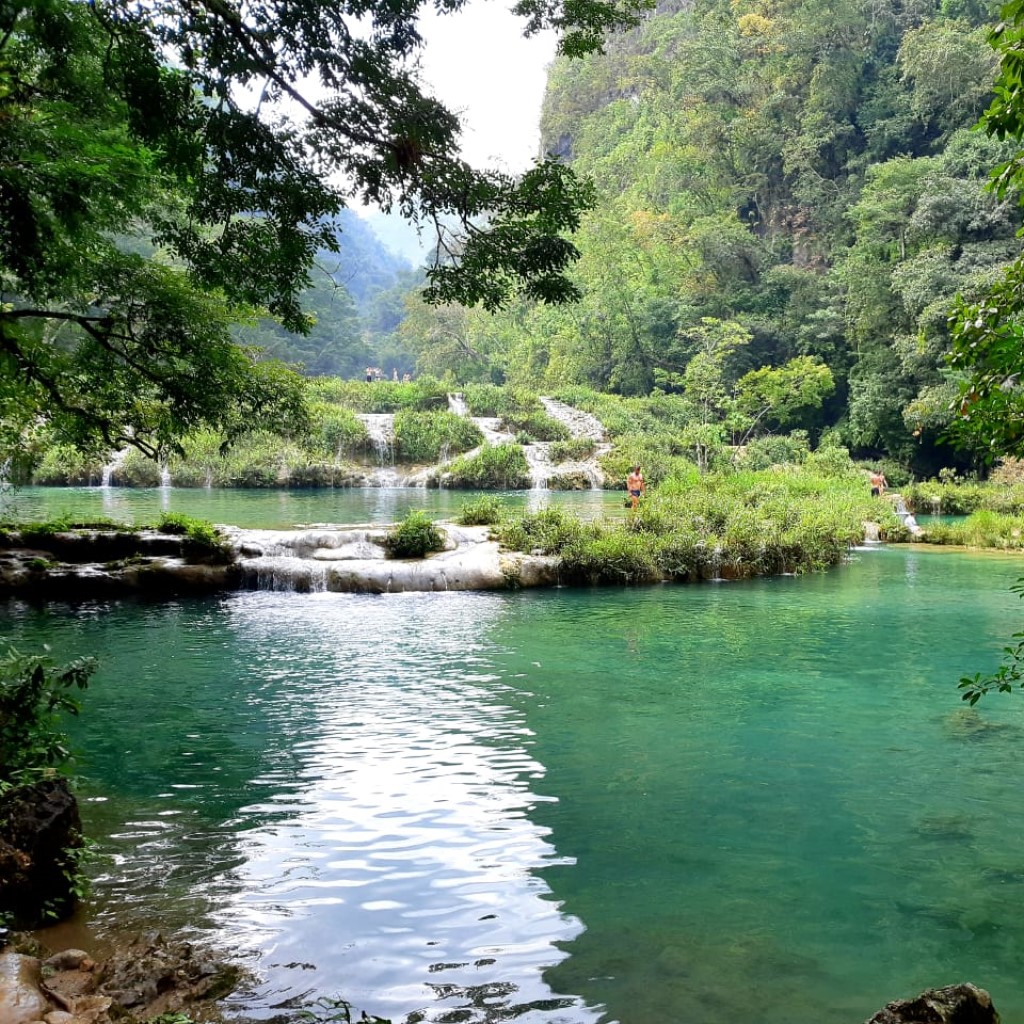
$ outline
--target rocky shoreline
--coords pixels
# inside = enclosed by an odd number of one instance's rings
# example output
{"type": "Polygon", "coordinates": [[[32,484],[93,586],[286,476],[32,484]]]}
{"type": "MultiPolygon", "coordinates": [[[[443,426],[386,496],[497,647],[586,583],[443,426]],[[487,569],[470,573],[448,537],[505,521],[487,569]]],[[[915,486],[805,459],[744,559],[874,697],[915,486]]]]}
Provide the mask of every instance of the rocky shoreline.
{"type": "MultiPolygon", "coordinates": [[[[51,954],[23,935],[14,951],[0,952],[0,1023],[5,1024],[120,1024],[152,1021],[164,1015],[181,1014],[196,1024],[223,1024],[225,1017],[220,1002],[247,979],[243,970],[220,957],[183,940],[166,940],[156,933],[136,938],[104,959],[96,962],[82,949],[69,949],[51,954]]],[[[968,982],[926,991],[914,998],[890,1002],[867,1020],[864,1024],[1001,1024],[989,993],[968,982]]]]}
{"type": "Polygon", "coordinates": [[[18,936],[11,950],[0,953],[0,1023],[5,1024],[112,1024],[150,1020],[164,1014],[183,1013],[198,1024],[213,1024],[224,1019],[217,1002],[236,989],[245,976],[242,970],[219,956],[181,940],[165,940],[160,934],[137,937],[98,962],[81,949],[68,949],[52,954],[38,947],[27,935],[18,936]]]}

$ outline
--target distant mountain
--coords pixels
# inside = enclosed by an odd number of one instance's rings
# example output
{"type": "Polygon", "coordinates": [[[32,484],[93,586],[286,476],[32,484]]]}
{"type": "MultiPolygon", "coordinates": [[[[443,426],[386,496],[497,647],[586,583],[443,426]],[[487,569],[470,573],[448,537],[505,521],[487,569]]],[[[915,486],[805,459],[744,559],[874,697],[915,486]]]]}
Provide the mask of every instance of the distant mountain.
{"type": "Polygon", "coordinates": [[[340,229],[337,236],[340,248],[338,253],[320,253],[318,264],[336,284],[345,287],[361,314],[377,293],[393,288],[400,278],[412,269],[413,263],[384,244],[371,224],[351,210],[344,210],[339,218],[340,229]]]}

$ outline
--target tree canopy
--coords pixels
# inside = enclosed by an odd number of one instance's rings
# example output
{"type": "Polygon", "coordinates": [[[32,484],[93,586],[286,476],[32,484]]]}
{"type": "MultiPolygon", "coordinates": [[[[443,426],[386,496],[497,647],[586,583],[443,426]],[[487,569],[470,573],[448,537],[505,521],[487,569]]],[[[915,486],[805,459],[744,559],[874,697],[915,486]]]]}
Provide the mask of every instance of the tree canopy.
{"type": "MultiPolygon", "coordinates": [[[[128,442],[154,455],[202,422],[230,432],[269,418],[281,423],[302,413],[298,389],[282,371],[230,344],[229,324],[244,311],[266,311],[292,332],[310,329],[300,301],[316,253],[337,250],[332,218],[350,201],[371,202],[438,225],[438,247],[428,286],[433,299],[498,307],[518,290],[538,301],[562,301],[576,293],[565,272],[578,254],[563,234],[575,228],[591,194],[568,168],[546,160],[519,177],[472,168],[458,156],[459,119],[422,89],[416,74],[418,0],[232,2],[227,0],[138,4],[120,0],[14,0],[0,5],[0,419],[6,441],[43,416],[76,443],[114,447],[128,442]]],[[[576,56],[599,48],[603,31],[635,21],[645,0],[521,0],[515,7],[529,33],[550,26],[560,30],[560,52],[576,56]]],[[[435,7],[455,16],[465,0],[446,0],[435,7]]]]}
{"type": "MultiPolygon", "coordinates": [[[[959,415],[952,427],[954,434],[976,445],[990,457],[1024,454],[1024,256],[1019,254],[981,296],[961,296],[951,321],[953,338],[949,361],[959,380],[959,415]]],[[[1005,142],[1010,153],[994,172],[993,188],[1001,199],[1015,200],[1024,195],[1024,0],[1011,0],[1002,8],[1002,21],[991,34],[1001,60],[993,100],[980,122],[990,135],[1005,142]]]]}
{"type": "MultiPolygon", "coordinates": [[[[722,387],[732,397],[745,374],[805,366],[817,400],[779,416],[764,412],[756,430],[807,430],[814,441],[825,433],[861,457],[889,459],[918,475],[976,467],[982,436],[954,434],[958,387],[984,352],[993,359],[986,394],[1005,408],[993,420],[1006,424],[1005,404],[1020,402],[1017,430],[1024,451],[1024,401],[1009,368],[999,369],[996,333],[984,345],[966,334],[951,367],[946,357],[955,344],[948,316],[959,294],[970,310],[980,301],[1006,332],[1005,304],[991,288],[1021,256],[1017,129],[1024,46],[1014,20],[1002,26],[995,51],[988,41],[997,13],[995,2],[868,0],[694,0],[660,0],[656,15],[608,39],[605,53],[583,62],[555,61],[541,118],[545,145],[594,182],[597,198],[574,238],[582,256],[569,273],[582,298],[565,308],[520,302],[511,330],[507,312],[490,319],[477,311],[464,318],[460,349],[481,355],[471,362],[425,339],[449,337],[423,323],[417,348],[423,365],[547,389],[569,382],[632,396],[678,388],[695,356],[694,333],[707,319],[739,325],[751,339],[719,366],[722,387]],[[999,193],[988,188],[991,169],[1005,164],[999,193]],[[988,133],[971,130],[989,105],[988,133]]],[[[746,433],[722,408],[716,418],[738,444],[746,433]]],[[[1008,276],[1002,290],[1024,295],[1024,268],[1008,276]]],[[[1015,328],[1005,338],[1005,356],[1018,358],[1022,340],[1015,328]]],[[[976,374],[970,401],[976,410],[982,393],[976,374]]],[[[986,323],[977,311],[962,323],[986,323]]]]}

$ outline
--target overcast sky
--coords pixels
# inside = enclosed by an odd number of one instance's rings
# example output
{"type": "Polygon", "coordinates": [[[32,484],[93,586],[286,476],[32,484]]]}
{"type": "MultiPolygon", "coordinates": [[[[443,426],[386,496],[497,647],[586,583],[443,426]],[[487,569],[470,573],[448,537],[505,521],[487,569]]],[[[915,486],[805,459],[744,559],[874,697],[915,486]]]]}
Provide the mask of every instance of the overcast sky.
{"type": "Polygon", "coordinates": [[[512,172],[526,169],[539,152],[539,121],[547,68],[554,55],[555,34],[549,31],[526,40],[522,38],[522,19],[513,18],[500,0],[472,0],[464,10],[453,15],[439,16],[429,9],[420,22],[426,43],[422,58],[423,76],[441,99],[464,120],[463,154],[473,166],[499,165],[512,172]]]}
{"type": "MultiPolygon", "coordinates": [[[[470,0],[466,8],[454,15],[439,16],[427,8],[420,21],[426,43],[420,59],[424,82],[463,121],[462,154],[472,166],[497,168],[514,173],[526,170],[539,154],[539,122],[548,65],[554,58],[556,33],[546,32],[524,40],[521,20],[513,17],[504,5],[512,0],[470,0]]],[[[395,213],[386,217],[374,208],[361,207],[359,212],[370,221],[381,242],[416,265],[430,251],[433,239],[417,233],[395,213]]]]}

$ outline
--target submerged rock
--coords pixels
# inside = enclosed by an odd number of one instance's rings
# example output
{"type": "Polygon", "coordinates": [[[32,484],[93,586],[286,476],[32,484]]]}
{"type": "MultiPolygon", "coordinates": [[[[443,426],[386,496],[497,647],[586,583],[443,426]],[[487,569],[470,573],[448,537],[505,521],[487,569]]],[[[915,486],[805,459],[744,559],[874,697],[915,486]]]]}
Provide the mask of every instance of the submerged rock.
{"type": "Polygon", "coordinates": [[[865,1024],[999,1024],[1000,1018],[993,1005],[988,992],[969,983],[962,983],[957,985],[927,990],[912,1000],[902,1000],[891,1002],[868,1020],[865,1024]]]}

